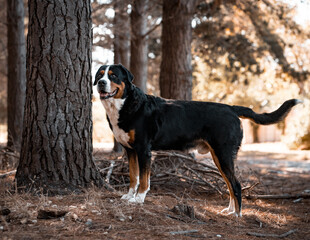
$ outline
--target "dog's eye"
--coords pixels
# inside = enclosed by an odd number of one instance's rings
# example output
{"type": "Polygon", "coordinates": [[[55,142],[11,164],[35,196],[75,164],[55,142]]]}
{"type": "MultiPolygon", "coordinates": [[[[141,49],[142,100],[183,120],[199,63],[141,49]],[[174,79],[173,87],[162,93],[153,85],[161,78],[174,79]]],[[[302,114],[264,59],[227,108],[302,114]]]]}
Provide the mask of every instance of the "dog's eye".
{"type": "Polygon", "coordinates": [[[116,75],[115,74],[111,74],[110,76],[112,79],[116,78],[116,75]]]}

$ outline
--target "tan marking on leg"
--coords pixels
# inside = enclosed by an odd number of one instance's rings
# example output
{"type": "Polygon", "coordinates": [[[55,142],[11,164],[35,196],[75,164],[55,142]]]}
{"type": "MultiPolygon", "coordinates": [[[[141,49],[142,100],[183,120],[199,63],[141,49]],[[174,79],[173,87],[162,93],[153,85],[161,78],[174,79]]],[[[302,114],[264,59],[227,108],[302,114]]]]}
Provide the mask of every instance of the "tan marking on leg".
{"type": "Polygon", "coordinates": [[[235,212],[238,214],[240,214],[240,211],[237,198],[235,197],[233,189],[230,182],[226,176],[227,175],[223,172],[218,159],[214,151],[208,143],[208,145],[214,162],[221,174],[224,180],[225,181],[229,191],[230,197],[230,201],[229,205],[228,210],[232,207],[234,207],[235,212]],[[234,206],[231,206],[231,204],[234,204],[234,206]]]}
{"type": "Polygon", "coordinates": [[[140,177],[141,179],[139,187],[138,192],[135,197],[134,201],[129,200],[129,202],[142,203],[143,203],[147,193],[149,191],[150,187],[150,171],[151,170],[147,169],[144,174],[140,177]]]}
{"type": "Polygon", "coordinates": [[[135,153],[131,154],[130,153],[129,161],[129,165],[130,183],[130,188],[137,188],[137,186],[139,183],[137,182],[139,178],[139,167],[138,163],[137,154],[135,153]]]}
{"type": "Polygon", "coordinates": [[[150,171],[148,168],[141,177],[140,181],[140,185],[138,191],[138,193],[143,193],[149,190],[150,176],[150,171]]]}
{"type": "Polygon", "coordinates": [[[132,151],[128,153],[129,166],[130,184],[128,193],[123,195],[121,199],[131,201],[131,199],[135,199],[135,195],[137,191],[139,183],[139,168],[137,156],[136,152],[132,151]]]}
{"type": "Polygon", "coordinates": [[[135,130],[133,129],[131,130],[130,130],[128,134],[129,136],[129,142],[128,140],[129,144],[133,144],[135,140],[135,130]]]}

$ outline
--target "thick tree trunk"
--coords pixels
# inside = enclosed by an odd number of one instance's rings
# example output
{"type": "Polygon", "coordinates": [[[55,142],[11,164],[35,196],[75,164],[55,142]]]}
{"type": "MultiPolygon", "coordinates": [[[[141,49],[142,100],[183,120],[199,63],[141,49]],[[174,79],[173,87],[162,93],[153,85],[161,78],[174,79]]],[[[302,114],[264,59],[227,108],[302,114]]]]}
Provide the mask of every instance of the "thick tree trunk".
{"type": "Polygon", "coordinates": [[[22,135],[23,120],[26,86],[26,52],[24,30],[24,9],[23,0],[7,0],[7,18],[8,54],[8,96],[7,100],[8,106],[8,141],[7,145],[14,150],[20,151],[22,135]]]}
{"type": "Polygon", "coordinates": [[[92,133],[91,98],[92,91],[91,68],[91,46],[92,42],[91,21],[91,10],[90,1],[79,0],[75,1],[66,0],[50,1],[28,1],[29,11],[29,29],[27,47],[27,85],[22,147],[20,161],[16,175],[17,185],[31,190],[41,188],[46,192],[61,193],[89,186],[102,184],[102,179],[92,159],[92,133]]]}
{"type": "MultiPolygon", "coordinates": [[[[117,64],[121,63],[123,65],[127,68],[129,68],[130,64],[130,33],[129,29],[130,29],[129,19],[127,11],[128,2],[126,1],[116,1],[116,2],[114,6],[115,13],[114,24],[114,63],[117,64]]],[[[114,138],[114,144],[113,151],[116,152],[120,152],[122,151],[122,147],[114,138]]]]}
{"type": "Polygon", "coordinates": [[[147,63],[148,59],[147,52],[148,54],[147,35],[146,37],[147,29],[147,14],[148,0],[134,0],[132,7],[132,11],[130,16],[131,18],[131,49],[130,70],[135,77],[134,82],[136,86],[137,86],[145,92],[147,91],[146,85],[147,81],[147,63]]]}
{"type": "Polygon", "coordinates": [[[191,23],[196,4],[195,0],[190,1],[186,0],[163,0],[163,7],[162,42],[162,60],[160,70],[160,89],[162,97],[167,98],[189,100],[192,98],[192,85],[191,46],[192,34],[191,23]]]}

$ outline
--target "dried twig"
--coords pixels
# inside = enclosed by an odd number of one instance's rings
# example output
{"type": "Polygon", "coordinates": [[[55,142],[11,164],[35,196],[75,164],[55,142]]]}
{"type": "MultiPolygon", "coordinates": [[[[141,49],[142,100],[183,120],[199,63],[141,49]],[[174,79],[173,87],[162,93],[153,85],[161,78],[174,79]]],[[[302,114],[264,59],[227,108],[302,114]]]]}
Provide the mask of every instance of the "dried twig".
{"type": "Polygon", "coordinates": [[[3,174],[0,174],[0,179],[3,179],[16,173],[16,170],[12,170],[14,171],[10,171],[3,174]]]}
{"type": "Polygon", "coordinates": [[[116,162],[112,160],[110,164],[110,165],[106,178],[106,182],[109,183],[110,183],[110,179],[113,169],[115,163],[116,162]]]}
{"type": "Polygon", "coordinates": [[[196,233],[199,231],[197,230],[186,230],[184,231],[178,231],[168,232],[172,235],[182,235],[192,233],[196,233]]]}
{"type": "Polygon", "coordinates": [[[310,198],[310,194],[306,194],[300,193],[302,194],[290,194],[274,195],[249,195],[245,196],[246,198],[251,199],[287,199],[304,198],[310,198]]]}
{"type": "Polygon", "coordinates": [[[242,188],[242,191],[250,190],[259,184],[261,182],[257,182],[252,185],[248,186],[242,188]]]}
{"type": "Polygon", "coordinates": [[[298,229],[294,229],[292,230],[291,230],[285,233],[279,235],[277,234],[268,234],[258,233],[252,232],[248,232],[247,235],[259,237],[267,237],[282,238],[286,237],[296,232],[297,230],[298,229]]]}

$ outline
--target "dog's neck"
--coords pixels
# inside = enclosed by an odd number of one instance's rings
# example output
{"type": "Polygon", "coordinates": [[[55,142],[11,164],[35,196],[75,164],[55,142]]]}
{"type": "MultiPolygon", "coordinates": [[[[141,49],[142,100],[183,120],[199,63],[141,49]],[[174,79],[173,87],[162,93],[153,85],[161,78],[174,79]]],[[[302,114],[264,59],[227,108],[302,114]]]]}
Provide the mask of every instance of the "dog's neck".
{"type": "Polygon", "coordinates": [[[109,98],[110,99],[101,100],[102,103],[110,120],[110,121],[115,120],[117,123],[119,116],[119,112],[123,106],[124,105],[125,99],[121,99],[109,98]]]}

